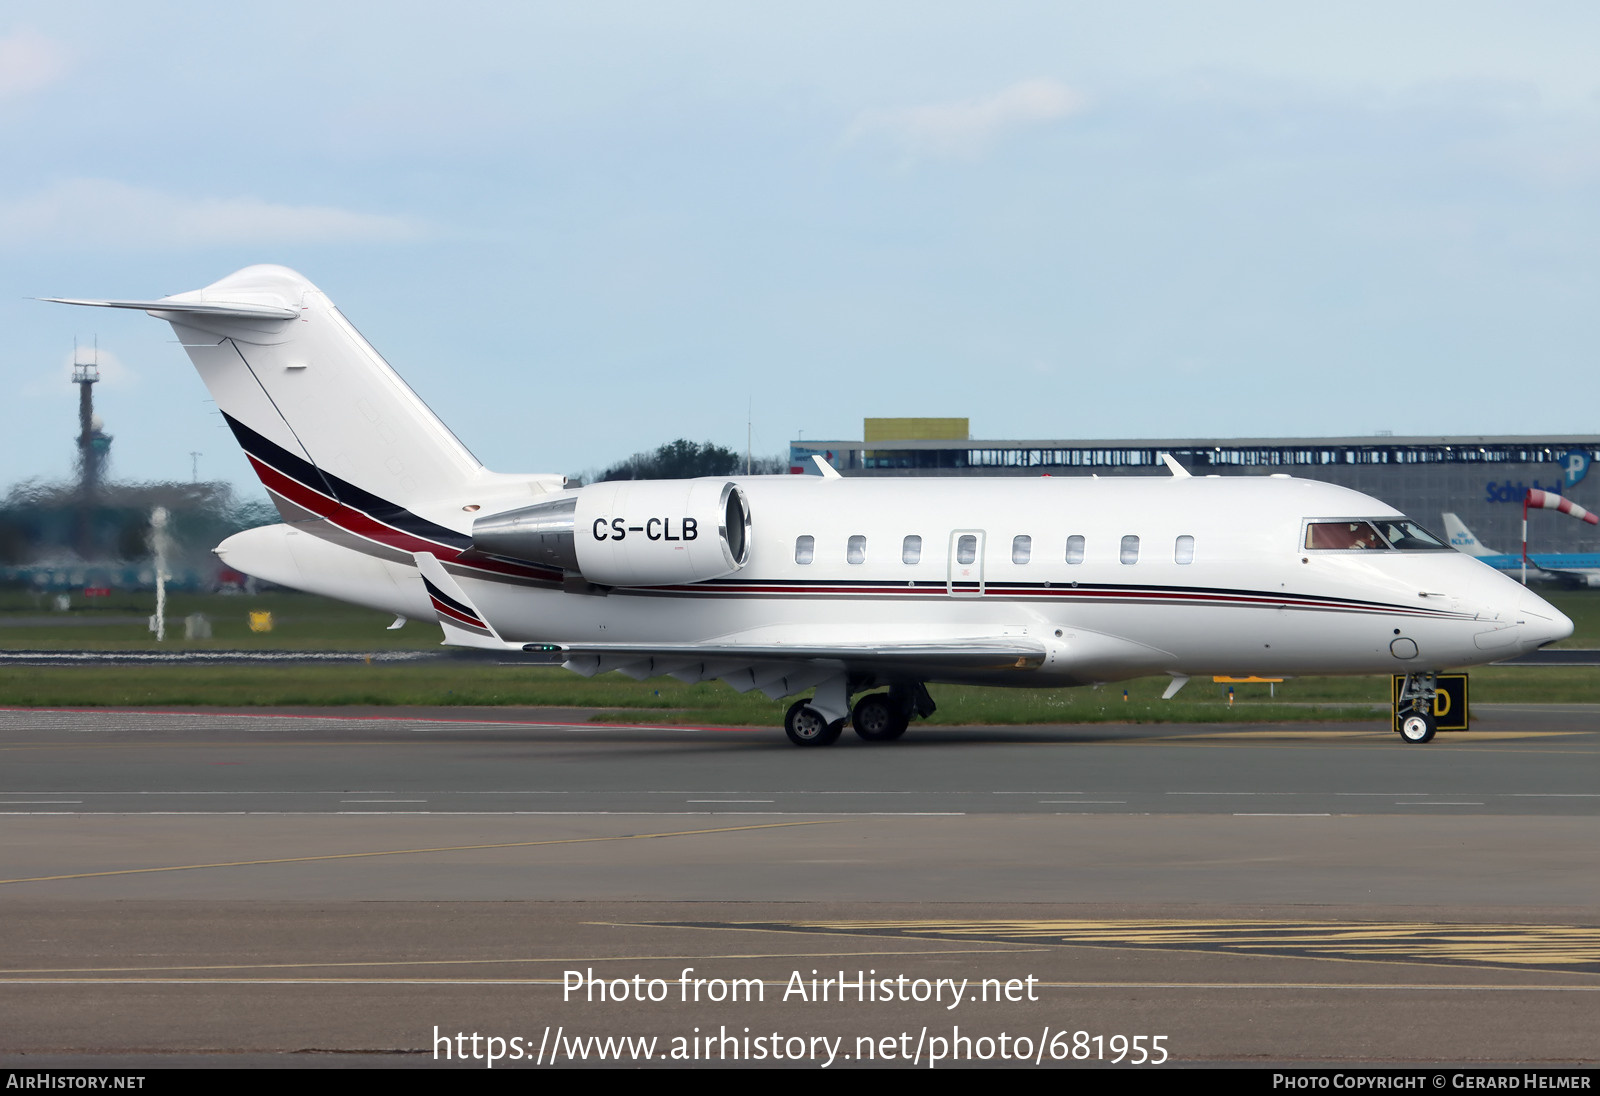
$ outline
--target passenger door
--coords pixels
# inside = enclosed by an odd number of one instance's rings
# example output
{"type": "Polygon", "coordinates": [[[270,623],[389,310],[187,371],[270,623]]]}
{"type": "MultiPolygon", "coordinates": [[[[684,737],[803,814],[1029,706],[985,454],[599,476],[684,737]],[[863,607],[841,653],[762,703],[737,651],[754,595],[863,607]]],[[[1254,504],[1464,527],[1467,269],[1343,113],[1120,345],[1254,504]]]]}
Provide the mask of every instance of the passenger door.
{"type": "Polygon", "coordinates": [[[983,530],[956,530],[951,533],[949,542],[947,592],[954,597],[981,597],[984,591],[984,556],[986,536],[983,530]]]}

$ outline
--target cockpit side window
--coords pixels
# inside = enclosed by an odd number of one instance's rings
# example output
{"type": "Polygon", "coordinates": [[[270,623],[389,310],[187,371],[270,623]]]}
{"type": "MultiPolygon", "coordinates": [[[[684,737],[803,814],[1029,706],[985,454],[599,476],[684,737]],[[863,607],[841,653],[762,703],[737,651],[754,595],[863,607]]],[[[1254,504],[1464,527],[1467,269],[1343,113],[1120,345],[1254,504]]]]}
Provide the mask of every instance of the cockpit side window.
{"type": "Polygon", "coordinates": [[[1401,550],[1405,551],[1428,550],[1453,550],[1443,540],[1408,518],[1376,518],[1341,520],[1310,520],[1305,525],[1304,548],[1308,550],[1401,550]]]}

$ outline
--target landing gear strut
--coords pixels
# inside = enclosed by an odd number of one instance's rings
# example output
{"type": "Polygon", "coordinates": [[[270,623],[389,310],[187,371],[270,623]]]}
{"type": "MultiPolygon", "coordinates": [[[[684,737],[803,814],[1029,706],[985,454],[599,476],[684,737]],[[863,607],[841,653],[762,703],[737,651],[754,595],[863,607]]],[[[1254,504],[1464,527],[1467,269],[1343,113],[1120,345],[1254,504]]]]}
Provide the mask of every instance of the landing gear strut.
{"type": "Polygon", "coordinates": [[[1439,691],[1436,673],[1406,674],[1397,703],[1397,711],[1399,715],[1399,732],[1404,742],[1414,744],[1425,744],[1434,738],[1437,728],[1437,721],[1433,714],[1434,700],[1439,691]]]}

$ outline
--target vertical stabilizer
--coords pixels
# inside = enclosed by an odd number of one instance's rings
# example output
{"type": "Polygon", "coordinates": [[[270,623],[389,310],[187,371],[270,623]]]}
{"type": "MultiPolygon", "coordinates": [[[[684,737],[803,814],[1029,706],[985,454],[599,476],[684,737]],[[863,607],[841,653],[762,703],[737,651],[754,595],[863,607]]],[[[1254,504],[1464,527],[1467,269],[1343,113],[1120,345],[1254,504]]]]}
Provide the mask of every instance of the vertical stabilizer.
{"type": "Polygon", "coordinates": [[[1442,514],[1446,536],[1453,547],[1466,554],[1476,557],[1483,557],[1501,554],[1484,546],[1454,513],[1447,512],[1442,514]]]}
{"type": "Polygon", "coordinates": [[[479,463],[318,289],[299,274],[280,266],[260,265],[246,268],[200,290],[166,299],[148,310],[170,321],[222,413],[276,498],[283,498],[281,478],[315,480],[307,485],[365,512],[381,501],[407,508],[423,501],[459,495],[482,470],[479,463]],[[252,305],[286,311],[293,319],[186,309],[186,305],[252,305]]]}
{"type": "Polygon", "coordinates": [[[285,519],[311,533],[410,566],[413,552],[428,551],[450,561],[472,546],[466,514],[497,495],[519,501],[561,488],[563,476],[496,476],[485,469],[313,284],[281,265],[247,267],[203,289],[154,300],[92,300],[48,298],[62,303],[141,310],[171,323],[217,405],[285,519]]]}

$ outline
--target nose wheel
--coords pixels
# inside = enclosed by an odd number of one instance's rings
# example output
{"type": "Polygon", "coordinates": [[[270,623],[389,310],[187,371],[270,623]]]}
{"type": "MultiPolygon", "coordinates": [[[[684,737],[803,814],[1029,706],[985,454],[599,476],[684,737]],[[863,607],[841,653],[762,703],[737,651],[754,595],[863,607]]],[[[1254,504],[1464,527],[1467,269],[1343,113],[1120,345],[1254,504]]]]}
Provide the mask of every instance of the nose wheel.
{"type": "Polygon", "coordinates": [[[1405,742],[1415,744],[1428,743],[1436,734],[1436,722],[1431,715],[1424,712],[1411,712],[1404,715],[1400,722],[1400,735],[1405,742]]]}

